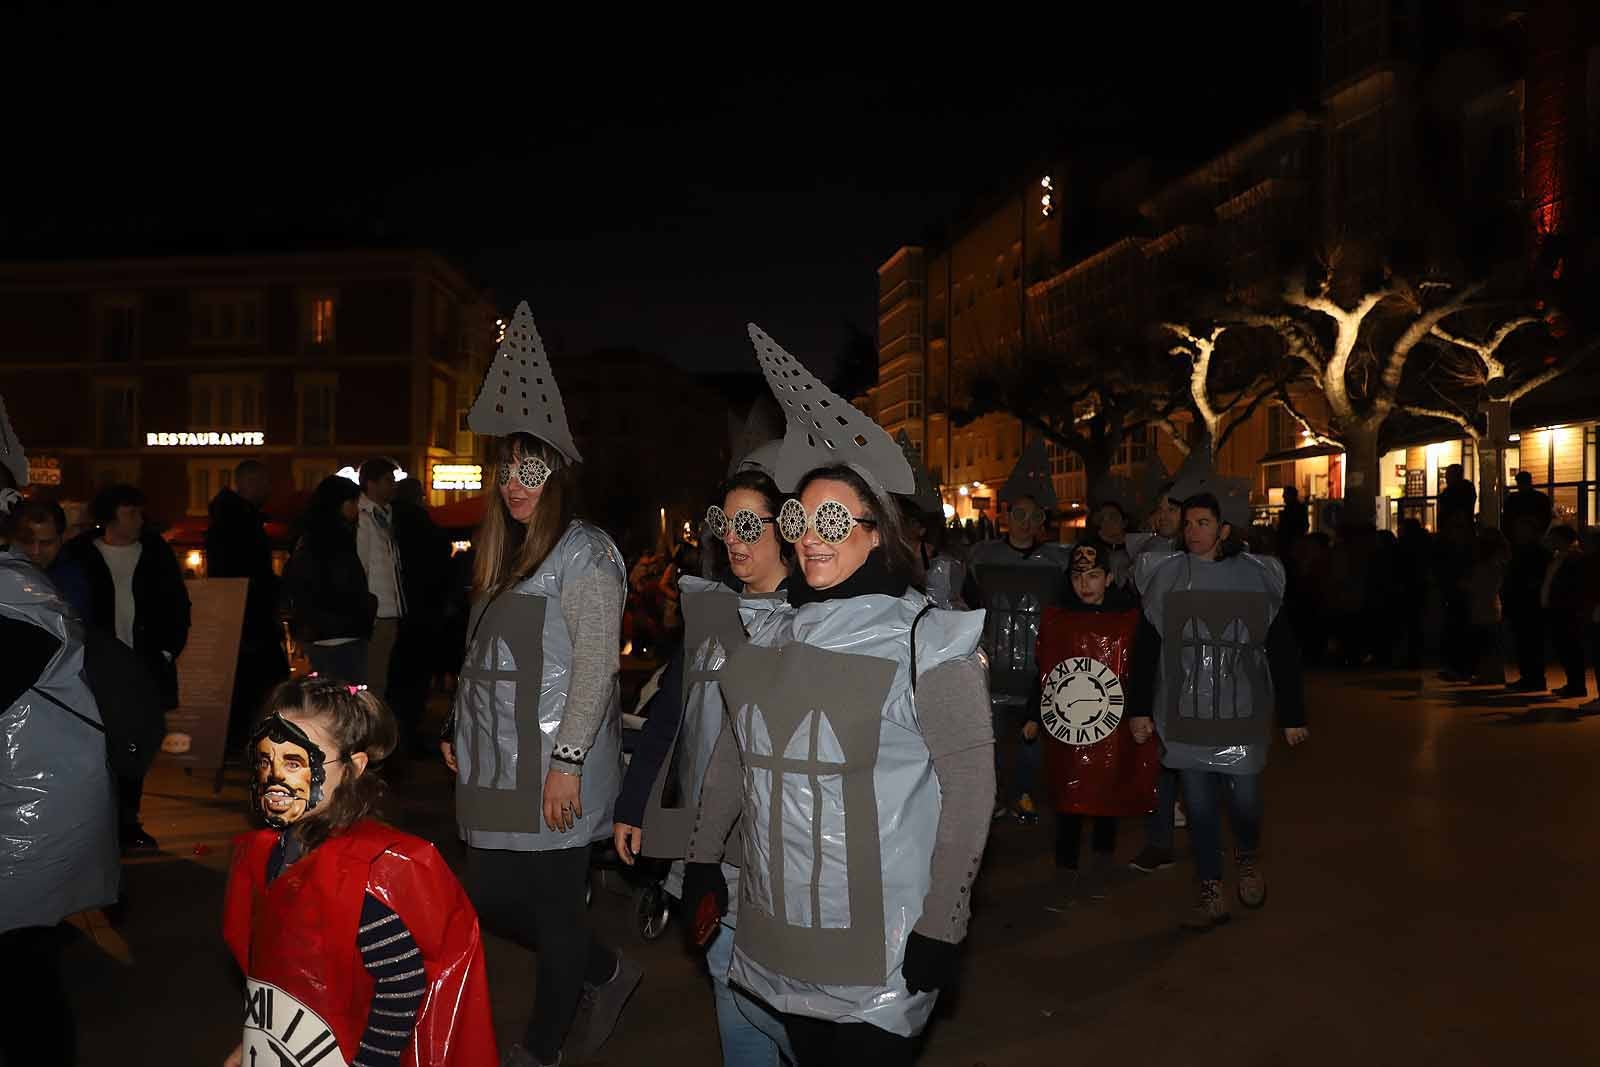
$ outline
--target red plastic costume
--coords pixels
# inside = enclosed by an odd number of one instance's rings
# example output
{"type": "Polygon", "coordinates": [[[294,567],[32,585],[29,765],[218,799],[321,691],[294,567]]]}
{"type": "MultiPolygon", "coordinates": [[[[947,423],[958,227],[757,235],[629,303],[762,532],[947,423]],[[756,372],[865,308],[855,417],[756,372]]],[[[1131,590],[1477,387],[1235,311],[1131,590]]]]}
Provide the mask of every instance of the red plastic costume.
{"type": "Polygon", "coordinates": [[[428,842],[369,819],[321,844],[267,885],[265,869],[279,832],[264,829],[236,836],[225,905],[224,936],[247,978],[246,1031],[252,1043],[278,1056],[255,1061],[247,1048],[244,1062],[255,1067],[324,1067],[353,1060],[373,1003],[374,981],[363,966],[356,942],[364,896],[371,893],[399,915],[419,946],[428,985],[403,1062],[409,1067],[498,1067],[477,915],[451,871],[428,842]]]}
{"type": "Polygon", "coordinates": [[[1036,657],[1042,684],[1042,737],[1049,792],[1053,807],[1060,813],[1115,816],[1144,814],[1153,810],[1160,765],[1159,744],[1153,739],[1142,745],[1135,742],[1125,720],[1127,711],[1121,689],[1130,672],[1132,647],[1140,616],[1137,610],[1098,612],[1049,608],[1042,617],[1036,657]]]}

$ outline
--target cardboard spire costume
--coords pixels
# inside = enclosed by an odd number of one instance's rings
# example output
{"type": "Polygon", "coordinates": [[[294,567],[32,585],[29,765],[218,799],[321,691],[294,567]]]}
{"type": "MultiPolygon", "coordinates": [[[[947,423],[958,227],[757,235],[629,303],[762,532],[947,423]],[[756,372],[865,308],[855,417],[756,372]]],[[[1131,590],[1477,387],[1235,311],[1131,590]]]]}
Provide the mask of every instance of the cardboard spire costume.
{"type": "MultiPolygon", "coordinates": [[[[1283,606],[1286,579],[1279,560],[1243,552],[1218,560],[1205,559],[1179,549],[1171,552],[1146,551],[1136,559],[1135,578],[1145,615],[1162,639],[1162,657],[1155,690],[1154,718],[1164,746],[1163,764],[1174,769],[1199,768],[1246,774],[1258,772],[1265,765],[1273,714],[1274,694],[1265,647],[1267,632],[1283,606]]],[[[1248,485],[1242,480],[1222,477],[1211,467],[1208,457],[1197,448],[1176,475],[1170,496],[1181,501],[1206,492],[1218,498],[1222,520],[1242,535],[1250,520],[1248,485]]]]}
{"type": "MultiPolygon", "coordinates": [[[[468,645],[452,714],[457,763],[457,819],[463,838],[473,847],[537,852],[583,845],[610,836],[612,806],[621,778],[620,688],[613,674],[600,727],[588,745],[560,738],[573,668],[574,639],[563,610],[563,593],[594,570],[625,592],[626,576],[620,552],[604,530],[574,520],[535,572],[498,596],[472,605],[468,645]],[[543,783],[553,758],[582,768],[582,815],[568,832],[550,830],[541,814],[543,783]]],[[[519,304],[468,418],[474,432],[503,436],[523,431],[547,442],[571,462],[582,461],[569,429],[561,396],[527,304],[519,304]]],[[[501,481],[525,474],[502,463],[501,481]]]]}
{"type": "Polygon", "coordinates": [[[767,384],[785,412],[786,430],[775,477],[780,490],[791,491],[806,472],[819,467],[844,464],[854,468],[883,493],[911,495],[917,491],[916,478],[900,447],[872,420],[828,388],[754,323],[747,327],[767,384]]]}
{"type": "MultiPolygon", "coordinates": [[[[983,613],[938,611],[923,594],[908,588],[903,595],[875,593],[812,602],[759,616],[748,606],[740,606],[750,637],[731,653],[719,677],[727,715],[701,811],[721,806],[713,788],[739,793],[741,875],[731,979],[780,1011],[830,1020],[866,1022],[899,1035],[914,1035],[928,1021],[937,993],[908,991],[902,972],[908,940],[934,890],[930,867],[942,798],[916,713],[915,676],[975,655],[983,613]]],[[[759,329],[750,330],[770,385],[791,414],[780,461],[779,485],[794,485],[810,468],[847,462],[879,489],[877,507],[888,506],[887,492],[914,492],[916,482],[904,454],[887,434],[810,376],[759,329]]],[[[729,826],[702,819],[691,836],[688,857],[692,863],[722,860],[729,826]]]]}
{"type": "MultiPolygon", "coordinates": [[[[1035,648],[1038,638],[1041,611],[1059,602],[1062,579],[1068,564],[1067,547],[1048,540],[1022,550],[1014,546],[1006,536],[974,545],[968,563],[986,613],[984,645],[989,658],[991,701],[1020,708],[1028,703],[1036,682],[1035,648]]],[[[1045,440],[1036,437],[1025,449],[1000,492],[1000,498],[1013,503],[1026,495],[1047,512],[1059,502],[1050,475],[1045,440]]]]}
{"type": "Polygon", "coordinates": [[[918,510],[926,514],[937,514],[942,521],[943,513],[943,502],[938,489],[909,436],[903,428],[896,436],[896,440],[913,472],[915,487],[915,492],[906,495],[918,510]]]}
{"type": "Polygon", "coordinates": [[[561,394],[527,302],[519,302],[468,416],[468,424],[474,433],[502,437],[518,432],[529,433],[553,446],[571,463],[583,462],[573,438],[561,394]]]}

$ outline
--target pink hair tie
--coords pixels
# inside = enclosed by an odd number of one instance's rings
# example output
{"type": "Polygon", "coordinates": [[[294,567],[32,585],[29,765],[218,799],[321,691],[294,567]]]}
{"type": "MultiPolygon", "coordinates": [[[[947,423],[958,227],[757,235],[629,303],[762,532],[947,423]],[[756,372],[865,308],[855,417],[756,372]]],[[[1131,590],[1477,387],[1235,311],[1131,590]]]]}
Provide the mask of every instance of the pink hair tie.
{"type": "Polygon", "coordinates": [[[369,688],[365,683],[360,685],[355,685],[347,686],[349,692],[353,695],[361,691],[365,691],[369,688]]]}

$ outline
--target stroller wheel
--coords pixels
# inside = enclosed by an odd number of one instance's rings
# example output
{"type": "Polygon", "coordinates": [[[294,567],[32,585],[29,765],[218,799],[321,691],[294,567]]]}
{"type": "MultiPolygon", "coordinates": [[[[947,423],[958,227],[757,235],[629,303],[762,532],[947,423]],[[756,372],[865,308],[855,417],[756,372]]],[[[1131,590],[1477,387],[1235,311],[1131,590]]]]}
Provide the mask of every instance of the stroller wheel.
{"type": "Polygon", "coordinates": [[[655,941],[664,935],[670,923],[670,899],[658,881],[640,888],[636,893],[635,913],[639,935],[646,941],[655,941]]]}

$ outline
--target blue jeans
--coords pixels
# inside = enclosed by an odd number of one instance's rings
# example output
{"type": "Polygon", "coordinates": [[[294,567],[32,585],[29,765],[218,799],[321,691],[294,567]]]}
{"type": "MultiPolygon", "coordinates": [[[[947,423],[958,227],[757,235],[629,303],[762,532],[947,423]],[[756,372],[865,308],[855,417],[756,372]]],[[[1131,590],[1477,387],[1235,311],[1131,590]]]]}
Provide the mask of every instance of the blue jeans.
{"type": "Polygon", "coordinates": [[[1027,706],[991,703],[993,733],[995,738],[994,753],[996,781],[1003,800],[1008,796],[1013,801],[1025,793],[1034,794],[1042,761],[1041,745],[1038,738],[1031,742],[1023,740],[1021,732],[1028,719],[1027,706]],[[1005,755],[1014,745],[1016,749],[1014,773],[1006,789],[1005,755]]]}
{"type": "Polygon", "coordinates": [[[778,1067],[780,1055],[791,1063],[797,1062],[780,1016],[750,995],[733,987],[728,978],[732,960],[735,928],[725,921],[706,951],[706,963],[712,979],[715,1005],[721,1041],[724,1067],[778,1067]]]}
{"type": "Polygon", "coordinates": [[[1179,791],[1179,772],[1162,766],[1159,771],[1156,808],[1145,820],[1145,847],[1171,851],[1174,843],[1174,831],[1175,807],[1179,791]]]}
{"type": "Polygon", "coordinates": [[[1219,793],[1226,797],[1236,849],[1252,853],[1260,847],[1262,809],[1261,774],[1235,775],[1197,769],[1185,769],[1179,772],[1188,816],[1188,827],[1198,879],[1202,881],[1221,880],[1222,862],[1219,793]]]}
{"type": "Polygon", "coordinates": [[[339,645],[329,646],[307,643],[304,647],[313,671],[321,677],[332,678],[354,685],[368,684],[368,655],[369,641],[362,639],[339,645]]]}

